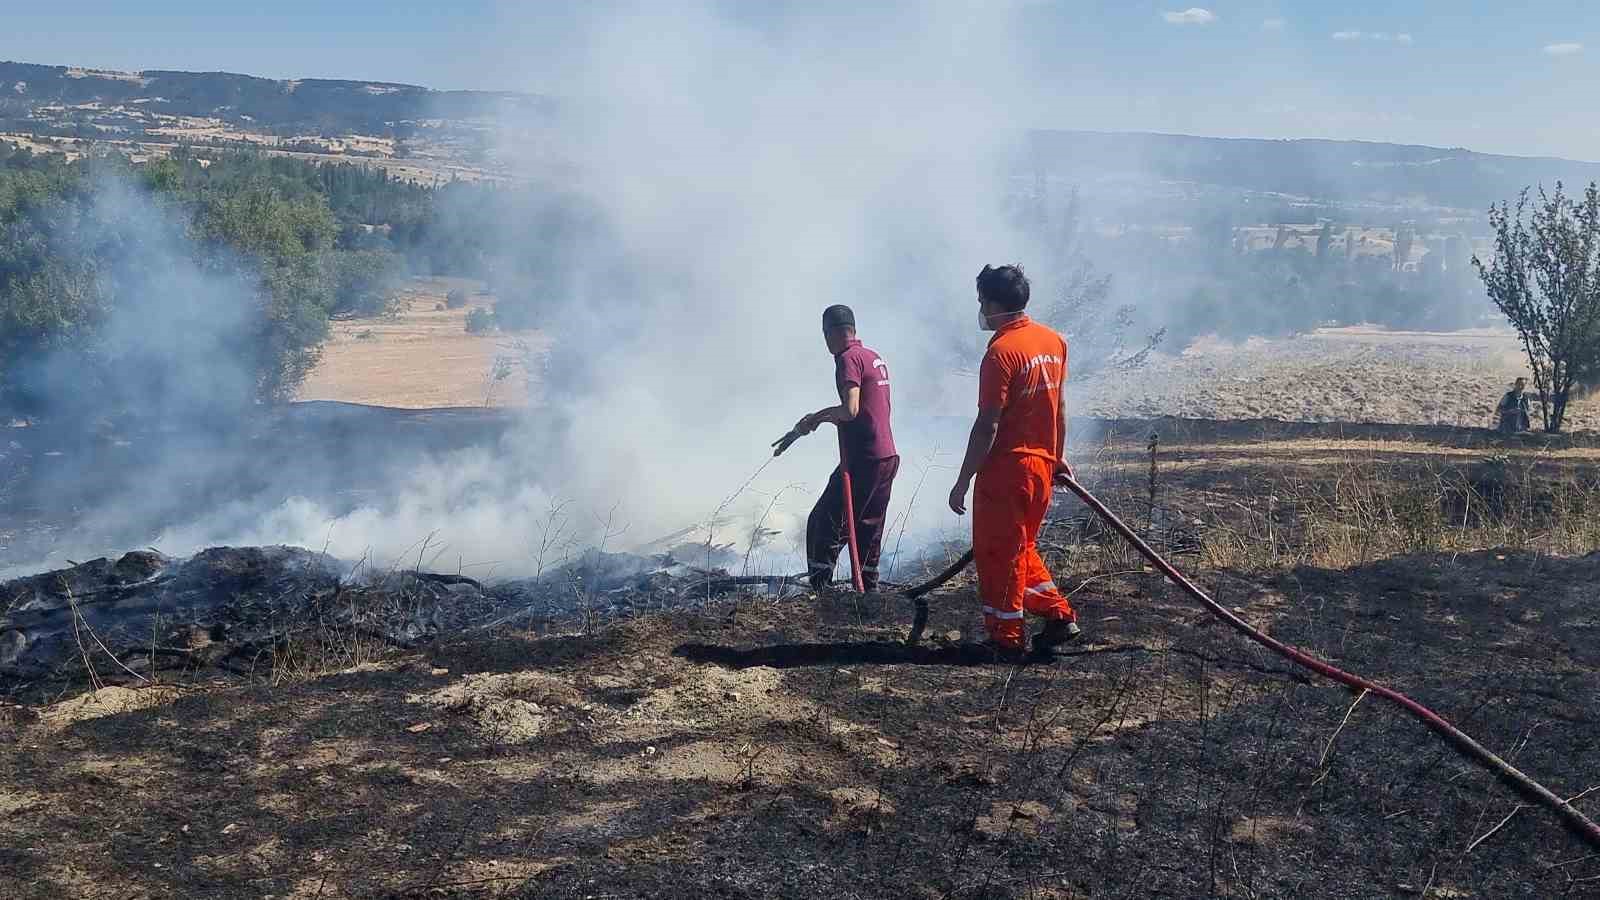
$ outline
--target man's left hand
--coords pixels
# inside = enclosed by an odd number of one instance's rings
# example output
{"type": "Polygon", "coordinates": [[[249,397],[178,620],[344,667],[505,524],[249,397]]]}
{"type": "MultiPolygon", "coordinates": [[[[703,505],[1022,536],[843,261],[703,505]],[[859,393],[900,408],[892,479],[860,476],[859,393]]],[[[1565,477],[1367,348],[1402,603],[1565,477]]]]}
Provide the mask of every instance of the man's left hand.
{"type": "Polygon", "coordinates": [[[948,500],[950,509],[958,515],[964,515],[966,511],[966,499],[970,486],[967,481],[963,480],[957,482],[950,492],[948,500]]]}
{"type": "Polygon", "coordinates": [[[1065,484],[1067,479],[1076,480],[1074,471],[1068,463],[1064,461],[1058,463],[1055,469],[1053,479],[1056,484],[1065,484]]]}
{"type": "Polygon", "coordinates": [[[807,435],[815,431],[818,425],[814,415],[809,414],[800,418],[793,430],[802,435],[807,435]]]}

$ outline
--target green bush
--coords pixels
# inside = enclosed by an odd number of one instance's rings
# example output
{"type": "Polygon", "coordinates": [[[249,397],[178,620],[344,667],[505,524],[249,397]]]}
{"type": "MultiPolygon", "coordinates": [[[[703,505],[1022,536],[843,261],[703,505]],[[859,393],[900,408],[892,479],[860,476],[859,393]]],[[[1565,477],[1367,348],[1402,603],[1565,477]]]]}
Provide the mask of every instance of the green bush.
{"type": "Polygon", "coordinates": [[[470,310],[466,318],[465,328],[468,333],[475,334],[487,333],[493,330],[496,325],[494,313],[485,308],[480,307],[470,310]]]}

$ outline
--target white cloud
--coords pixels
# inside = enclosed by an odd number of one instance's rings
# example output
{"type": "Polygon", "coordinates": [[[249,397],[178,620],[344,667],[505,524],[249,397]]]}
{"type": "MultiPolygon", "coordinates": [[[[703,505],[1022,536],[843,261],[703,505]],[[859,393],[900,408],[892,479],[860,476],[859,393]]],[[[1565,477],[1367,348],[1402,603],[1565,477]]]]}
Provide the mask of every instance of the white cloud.
{"type": "Polygon", "coordinates": [[[1574,55],[1582,52],[1584,47],[1581,43],[1573,42],[1560,42],[1546,45],[1543,49],[1544,53],[1551,56],[1565,56],[1574,55]]]}
{"type": "Polygon", "coordinates": [[[1205,25],[1214,22],[1217,18],[1215,14],[1208,9],[1195,7],[1179,12],[1163,12],[1163,19],[1170,24],[1179,25],[1205,25]]]}
{"type": "Polygon", "coordinates": [[[1284,29],[1286,25],[1286,20],[1282,18],[1268,18],[1263,21],[1261,26],[1263,30],[1272,31],[1279,31],[1284,29]]]}
{"type": "Polygon", "coordinates": [[[1413,38],[1410,33],[1366,32],[1351,30],[1333,32],[1332,39],[1336,41],[1352,42],[1357,41],[1371,41],[1383,43],[1396,43],[1409,46],[1413,44],[1413,38]]]}

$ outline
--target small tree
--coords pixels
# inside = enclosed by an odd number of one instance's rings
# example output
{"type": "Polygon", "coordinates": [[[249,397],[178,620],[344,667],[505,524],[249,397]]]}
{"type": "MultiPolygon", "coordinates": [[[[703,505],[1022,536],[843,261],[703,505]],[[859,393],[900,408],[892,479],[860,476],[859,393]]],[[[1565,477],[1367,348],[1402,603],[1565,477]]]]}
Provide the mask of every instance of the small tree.
{"type": "Polygon", "coordinates": [[[1410,228],[1397,227],[1395,233],[1393,267],[1394,271],[1403,271],[1409,263],[1415,238],[1415,231],[1410,228]]]}
{"type": "MultiPolygon", "coordinates": [[[[1048,267],[1057,279],[1050,304],[1043,311],[1043,321],[1060,331],[1070,342],[1070,368],[1075,378],[1086,378],[1108,370],[1132,370],[1144,364],[1165,336],[1166,329],[1142,336],[1136,335],[1136,308],[1130,304],[1114,304],[1112,297],[1112,276],[1099,273],[1082,248],[1081,209],[1078,192],[1074,189],[1056,227],[1048,237],[1048,267]]],[[[1230,234],[1233,230],[1230,222],[1225,227],[1230,234]]]]}
{"type": "Polygon", "coordinates": [[[485,394],[484,407],[490,407],[495,390],[514,373],[517,357],[501,354],[496,356],[485,378],[485,394]]]}
{"type": "Polygon", "coordinates": [[[1164,338],[1166,329],[1136,338],[1133,334],[1136,325],[1135,308],[1130,304],[1114,304],[1111,299],[1111,276],[1097,274],[1089,262],[1081,260],[1059,287],[1055,298],[1045,313],[1045,321],[1062,332],[1071,344],[1071,366],[1075,377],[1088,377],[1107,370],[1130,370],[1142,366],[1164,338]],[[1136,350],[1130,346],[1130,337],[1137,346],[1136,350]]]}
{"type": "Polygon", "coordinates": [[[1474,256],[1473,261],[1492,301],[1514,326],[1523,344],[1538,391],[1546,433],[1559,433],[1573,386],[1600,372],[1600,188],[1592,182],[1581,199],[1567,198],[1559,181],[1552,195],[1540,189],[1537,203],[1524,223],[1530,200],[1528,188],[1522,191],[1514,210],[1505,202],[1489,210],[1490,223],[1495,233],[1495,256],[1488,265],[1474,256]]]}

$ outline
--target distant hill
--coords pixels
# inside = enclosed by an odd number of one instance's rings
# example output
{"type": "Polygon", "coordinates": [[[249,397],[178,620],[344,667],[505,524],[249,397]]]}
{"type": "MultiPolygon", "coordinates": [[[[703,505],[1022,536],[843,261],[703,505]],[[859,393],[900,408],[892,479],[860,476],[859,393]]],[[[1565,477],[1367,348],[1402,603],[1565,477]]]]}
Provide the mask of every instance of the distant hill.
{"type": "MultiPolygon", "coordinates": [[[[1135,215],[1153,210],[1156,217],[1236,201],[1239,194],[1264,194],[1275,200],[1341,207],[1371,207],[1374,215],[1424,208],[1471,211],[1478,216],[1492,202],[1514,197],[1524,186],[1562,180],[1573,187],[1600,178],[1600,163],[1483,154],[1468,150],[1351,141],[1231,139],[1161,134],[1049,130],[1033,132],[1014,168],[1018,175],[1046,175],[1081,185],[1091,194],[1121,193],[1100,208],[1135,215]]],[[[558,126],[558,106],[552,98],[516,92],[438,91],[410,84],[322,79],[275,80],[237,74],[164,71],[124,72],[0,61],[0,132],[79,138],[171,138],[175,116],[216,121],[236,130],[281,137],[361,135],[405,139],[420,129],[441,142],[460,137],[467,122],[480,129],[492,118],[537,128],[558,126]]],[[[459,142],[438,152],[448,156],[463,153],[459,142]]]]}
{"type": "Polygon", "coordinates": [[[1078,131],[1042,131],[1033,133],[1019,169],[1088,184],[1118,180],[1190,182],[1341,204],[1373,203],[1482,210],[1494,202],[1512,198],[1525,186],[1563,181],[1570,187],[1600,180],[1600,163],[1485,154],[1467,150],[1353,141],[1232,139],[1143,133],[1113,133],[1078,131]]]}
{"type": "MultiPolygon", "coordinates": [[[[436,91],[410,84],[314,79],[282,81],[235,74],[150,71],[131,73],[0,61],[0,130],[58,132],[63,124],[118,128],[115,118],[102,115],[114,106],[165,116],[211,118],[270,134],[387,134],[398,124],[433,119],[466,120],[507,113],[547,114],[552,110],[551,100],[534,95],[508,92],[436,91]],[[53,108],[51,115],[41,116],[39,110],[53,108]]],[[[137,132],[138,116],[120,123],[137,132]]]]}

